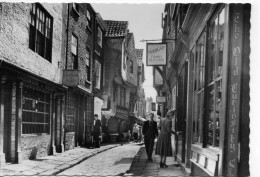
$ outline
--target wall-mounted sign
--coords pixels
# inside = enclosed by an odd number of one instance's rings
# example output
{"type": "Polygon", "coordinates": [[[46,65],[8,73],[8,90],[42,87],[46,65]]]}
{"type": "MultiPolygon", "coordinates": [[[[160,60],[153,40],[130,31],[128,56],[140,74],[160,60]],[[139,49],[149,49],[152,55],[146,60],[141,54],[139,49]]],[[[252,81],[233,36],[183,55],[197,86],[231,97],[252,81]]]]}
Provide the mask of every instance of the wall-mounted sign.
{"type": "Polygon", "coordinates": [[[166,97],[162,96],[157,96],[156,98],[156,102],[159,103],[165,103],[166,101],[166,97]]]}
{"type": "Polygon", "coordinates": [[[147,59],[146,65],[149,66],[159,66],[166,65],[166,44],[164,43],[147,43],[147,51],[146,55],[147,59]]]}

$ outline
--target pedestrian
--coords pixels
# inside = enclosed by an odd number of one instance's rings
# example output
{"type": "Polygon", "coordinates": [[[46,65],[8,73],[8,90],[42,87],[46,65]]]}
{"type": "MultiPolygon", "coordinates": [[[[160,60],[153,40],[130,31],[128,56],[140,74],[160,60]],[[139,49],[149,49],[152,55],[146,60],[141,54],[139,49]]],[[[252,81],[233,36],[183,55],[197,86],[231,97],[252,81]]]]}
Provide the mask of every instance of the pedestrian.
{"type": "Polygon", "coordinates": [[[131,134],[130,130],[128,130],[127,135],[127,140],[129,143],[131,138],[131,134]]]}
{"type": "Polygon", "coordinates": [[[102,132],[101,127],[101,122],[98,118],[98,116],[96,113],[94,116],[94,122],[93,126],[92,133],[94,144],[94,145],[96,148],[100,148],[101,132],[102,132]]]}
{"type": "Polygon", "coordinates": [[[155,139],[158,135],[157,123],[158,122],[154,121],[154,115],[152,112],[151,114],[147,114],[147,116],[146,116],[148,120],[144,122],[142,130],[142,132],[144,136],[144,140],[146,151],[148,158],[149,161],[152,161],[152,154],[154,145],[154,141],[155,139]]]}
{"type": "Polygon", "coordinates": [[[175,114],[175,112],[171,110],[169,111],[168,111],[166,116],[165,118],[161,118],[160,125],[160,133],[157,142],[155,154],[160,155],[161,160],[160,161],[160,166],[161,168],[165,168],[169,166],[166,165],[166,158],[173,155],[172,151],[171,138],[171,133],[176,134],[174,135],[178,134],[176,132],[172,130],[172,120],[175,114]]]}
{"type": "Polygon", "coordinates": [[[135,123],[133,128],[133,132],[132,130],[134,138],[134,142],[137,142],[138,140],[138,135],[139,129],[137,123],[135,123]]]}

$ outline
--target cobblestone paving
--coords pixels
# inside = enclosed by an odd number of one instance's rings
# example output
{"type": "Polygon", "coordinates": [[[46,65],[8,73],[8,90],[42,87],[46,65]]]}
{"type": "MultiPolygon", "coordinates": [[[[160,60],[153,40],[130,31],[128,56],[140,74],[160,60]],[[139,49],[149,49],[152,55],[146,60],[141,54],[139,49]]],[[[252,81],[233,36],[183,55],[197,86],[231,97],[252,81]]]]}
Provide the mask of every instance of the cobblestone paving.
{"type": "Polygon", "coordinates": [[[74,175],[95,176],[107,176],[112,175],[110,176],[123,175],[128,169],[129,171],[133,159],[139,150],[140,149],[140,145],[136,144],[128,144],[126,145],[117,147],[106,151],[96,155],[84,161],[77,165],[58,174],[59,175],[74,175]]]}

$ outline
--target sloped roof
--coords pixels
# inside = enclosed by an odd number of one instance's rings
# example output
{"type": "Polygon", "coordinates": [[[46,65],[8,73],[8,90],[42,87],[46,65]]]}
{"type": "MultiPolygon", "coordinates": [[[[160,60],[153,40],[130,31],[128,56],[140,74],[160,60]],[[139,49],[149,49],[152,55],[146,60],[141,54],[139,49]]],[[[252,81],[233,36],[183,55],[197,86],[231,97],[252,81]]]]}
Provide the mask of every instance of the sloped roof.
{"type": "Polygon", "coordinates": [[[105,20],[105,22],[107,26],[106,37],[122,37],[127,35],[128,22],[126,21],[117,21],[105,20]]]}

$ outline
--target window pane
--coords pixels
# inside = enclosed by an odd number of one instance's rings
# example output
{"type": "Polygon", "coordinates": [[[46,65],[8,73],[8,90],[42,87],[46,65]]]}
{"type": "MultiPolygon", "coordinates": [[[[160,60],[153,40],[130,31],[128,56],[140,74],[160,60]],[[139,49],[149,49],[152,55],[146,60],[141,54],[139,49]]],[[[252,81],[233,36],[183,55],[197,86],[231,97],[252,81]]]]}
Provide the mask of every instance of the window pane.
{"type": "Polygon", "coordinates": [[[95,74],[96,80],[95,78],[96,88],[98,88],[99,90],[100,86],[100,81],[101,69],[101,65],[100,64],[96,59],[95,64],[95,74]]]}
{"type": "Polygon", "coordinates": [[[73,35],[72,34],[71,48],[71,52],[75,55],[77,55],[77,38],[73,35]]]}
{"type": "Polygon", "coordinates": [[[98,26],[98,33],[97,38],[97,42],[101,48],[102,46],[102,32],[100,28],[98,26]]]}
{"type": "Polygon", "coordinates": [[[218,60],[217,77],[223,76],[222,75],[222,71],[223,61],[223,57],[224,41],[224,29],[225,23],[224,19],[225,15],[224,13],[224,9],[223,9],[219,16],[219,20],[218,33],[218,60]]]}
{"type": "Polygon", "coordinates": [[[23,101],[22,126],[22,133],[24,134],[45,133],[47,132],[43,129],[43,124],[48,130],[49,128],[49,119],[46,119],[47,115],[48,117],[50,113],[49,111],[50,111],[49,107],[50,107],[49,99],[45,99],[50,96],[40,91],[38,91],[24,87],[23,92],[23,101]]]}
{"type": "Polygon", "coordinates": [[[208,90],[207,94],[208,93],[207,97],[208,99],[207,106],[207,110],[208,126],[208,140],[207,144],[209,145],[213,145],[214,128],[215,126],[214,120],[215,114],[214,109],[215,111],[214,106],[214,95],[215,93],[214,88],[214,84],[210,84],[212,85],[208,86],[208,90]]]}
{"type": "Polygon", "coordinates": [[[218,20],[216,19],[215,21],[210,24],[209,32],[208,51],[208,55],[209,59],[208,64],[209,62],[208,71],[208,83],[212,82],[214,80],[215,74],[215,64],[216,60],[217,42],[217,28],[218,20]]]}

